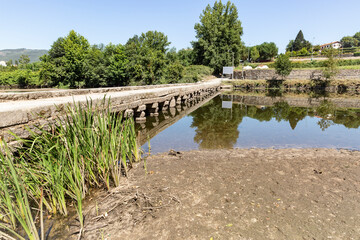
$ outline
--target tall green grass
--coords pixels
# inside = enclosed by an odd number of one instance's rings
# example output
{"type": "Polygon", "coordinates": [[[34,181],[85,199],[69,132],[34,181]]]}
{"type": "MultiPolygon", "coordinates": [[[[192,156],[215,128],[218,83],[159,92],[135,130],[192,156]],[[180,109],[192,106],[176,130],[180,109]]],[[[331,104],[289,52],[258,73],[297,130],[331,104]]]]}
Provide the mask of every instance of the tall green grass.
{"type": "MultiPolygon", "coordinates": [[[[72,202],[77,209],[81,230],[84,226],[84,221],[82,209],[82,201],[92,187],[109,189],[120,184],[122,177],[127,175],[128,169],[132,163],[140,159],[139,147],[137,142],[133,119],[123,119],[121,114],[112,113],[110,103],[104,99],[100,104],[95,104],[89,100],[85,105],[77,104],[68,105],[65,110],[65,114],[58,118],[54,123],[39,127],[33,131],[29,130],[31,137],[27,139],[16,138],[22,145],[13,156],[14,171],[23,183],[26,194],[37,204],[43,205],[48,212],[54,214],[59,213],[66,216],[68,212],[67,206],[72,202]]],[[[6,220],[12,222],[12,230],[16,225],[13,217],[6,220]]],[[[9,201],[13,203],[16,196],[12,196],[9,201]]],[[[0,155],[2,163],[7,159],[0,155]]],[[[2,177],[0,185],[5,183],[2,177]]],[[[2,201],[0,207],[4,207],[2,201]]]]}

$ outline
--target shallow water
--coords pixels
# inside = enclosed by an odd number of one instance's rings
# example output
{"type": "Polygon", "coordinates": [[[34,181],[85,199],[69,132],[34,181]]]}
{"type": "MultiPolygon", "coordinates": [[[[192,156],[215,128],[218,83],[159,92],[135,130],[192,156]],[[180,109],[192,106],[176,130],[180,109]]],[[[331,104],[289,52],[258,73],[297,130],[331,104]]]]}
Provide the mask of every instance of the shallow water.
{"type": "MultiPolygon", "coordinates": [[[[342,106],[351,104],[357,106],[359,100],[346,98],[343,104],[340,99],[324,98],[311,99],[301,96],[289,99],[284,98],[274,103],[267,102],[270,97],[263,96],[219,95],[192,112],[183,116],[179,108],[174,117],[165,119],[161,114],[156,120],[160,126],[163,121],[169,121],[173,119],[169,127],[159,129],[156,135],[150,138],[151,153],[167,152],[171,149],[182,151],[197,149],[247,148],[255,147],[260,148],[340,148],[360,150],[360,108],[346,108],[342,106]],[[308,106],[290,106],[295,103],[297,105],[310,105],[308,106]],[[250,103],[253,98],[254,104],[250,103]]],[[[144,128],[148,131],[157,127],[147,123],[144,128]]],[[[148,143],[144,143],[143,148],[148,153],[148,143]]]]}

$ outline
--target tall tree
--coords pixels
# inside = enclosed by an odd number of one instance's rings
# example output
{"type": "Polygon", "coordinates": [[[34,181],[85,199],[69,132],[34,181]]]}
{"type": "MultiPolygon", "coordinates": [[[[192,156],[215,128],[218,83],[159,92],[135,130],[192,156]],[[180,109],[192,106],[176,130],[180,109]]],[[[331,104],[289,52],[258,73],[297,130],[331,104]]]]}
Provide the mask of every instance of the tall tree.
{"type": "Polygon", "coordinates": [[[153,84],[159,81],[164,73],[164,70],[166,62],[166,55],[167,48],[170,44],[167,37],[164,33],[155,31],[149,31],[138,36],[136,34],[133,38],[129,39],[125,46],[126,50],[126,54],[129,59],[128,69],[127,70],[130,75],[131,80],[141,84],[153,84]]]}
{"type": "Polygon", "coordinates": [[[360,32],[356,32],[358,33],[354,33],[356,34],[352,37],[355,38],[358,42],[358,46],[360,46],[360,32]]]}
{"type": "Polygon", "coordinates": [[[344,37],[340,40],[343,46],[343,47],[347,48],[352,47],[356,47],[358,45],[359,41],[355,38],[350,36],[345,36],[347,37],[344,37]]]}
{"type": "Polygon", "coordinates": [[[252,47],[250,52],[251,58],[252,61],[256,61],[260,56],[260,55],[259,51],[258,51],[256,46],[255,46],[253,47],[252,47]]]}
{"type": "Polygon", "coordinates": [[[215,2],[212,8],[209,4],[200,16],[200,23],[196,23],[194,27],[196,32],[196,37],[198,41],[192,43],[196,58],[197,63],[209,66],[215,69],[215,73],[220,73],[223,66],[233,65],[232,64],[233,57],[235,63],[239,61],[242,46],[241,37],[243,31],[240,20],[238,20],[238,12],[236,6],[229,1],[225,5],[220,1],[215,2]]]}
{"type": "Polygon", "coordinates": [[[265,61],[271,60],[274,57],[278,54],[278,49],[275,43],[273,42],[267,43],[269,42],[265,42],[260,45],[257,46],[257,48],[259,52],[260,56],[259,59],[265,61]]]}
{"type": "Polygon", "coordinates": [[[126,73],[127,64],[129,63],[128,57],[126,55],[124,46],[120,44],[118,45],[114,45],[110,43],[105,48],[104,54],[105,56],[105,61],[106,69],[105,76],[106,82],[108,86],[123,86],[128,84],[129,79],[127,74],[126,73]]]}
{"type": "Polygon", "coordinates": [[[28,55],[21,55],[18,61],[21,66],[23,66],[27,65],[30,61],[30,59],[28,55]]]}
{"type": "Polygon", "coordinates": [[[302,30],[300,30],[297,35],[295,39],[296,40],[290,40],[289,45],[288,43],[286,51],[298,51],[304,48],[307,48],[305,49],[310,50],[312,46],[310,42],[306,40],[305,39],[302,30]]]}
{"type": "Polygon", "coordinates": [[[68,84],[73,88],[80,85],[81,82],[86,78],[86,74],[88,70],[87,65],[87,59],[90,47],[90,45],[87,39],[74,31],[75,30],[71,30],[68,35],[64,38],[60,38],[56,41],[54,43],[49,51],[48,55],[42,57],[41,59],[44,63],[44,66],[42,70],[41,76],[51,81],[51,85],[57,85],[60,83],[64,85],[68,84]]]}

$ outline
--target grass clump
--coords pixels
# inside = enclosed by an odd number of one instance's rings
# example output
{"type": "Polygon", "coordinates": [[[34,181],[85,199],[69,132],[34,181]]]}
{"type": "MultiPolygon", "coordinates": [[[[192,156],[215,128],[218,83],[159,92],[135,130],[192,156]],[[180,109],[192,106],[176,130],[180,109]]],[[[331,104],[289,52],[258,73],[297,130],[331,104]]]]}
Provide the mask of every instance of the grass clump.
{"type": "MultiPolygon", "coordinates": [[[[6,216],[8,212],[6,206],[14,206],[29,209],[32,204],[44,206],[47,211],[52,214],[58,213],[66,216],[68,212],[67,207],[71,202],[76,206],[80,224],[80,236],[84,225],[82,209],[82,201],[91,188],[104,188],[109,189],[113,186],[119,186],[122,177],[127,175],[128,169],[132,163],[140,159],[140,154],[135,132],[133,119],[122,119],[122,113],[117,114],[111,112],[110,104],[104,99],[101,104],[94,104],[90,100],[82,107],[80,103],[67,106],[64,115],[58,118],[55,123],[40,127],[36,130],[30,132],[32,136],[28,139],[16,139],[23,144],[10,159],[4,155],[0,155],[2,167],[14,166],[14,172],[24,188],[18,188],[9,194],[9,200],[0,202],[1,213],[6,216]],[[20,206],[16,198],[25,199],[27,195],[32,201],[20,206]],[[16,196],[19,191],[27,194],[16,196]],[[4,164],[7,160],[8,164],[4,164]]],[[[13,217],[2,222],[13,222],[11,228],[15,231],[16,223],[20,222],[20,226],[25,229],[18,218],[15,222],[13,217]]],[[[14,183],[6,183],[2,177],[0,184],[13,187],[14,183]]],[[[27,230],[26,235],[31,238],[27,230]]],[[[30,221],[26,226],[32,225],[30,221]]]]}

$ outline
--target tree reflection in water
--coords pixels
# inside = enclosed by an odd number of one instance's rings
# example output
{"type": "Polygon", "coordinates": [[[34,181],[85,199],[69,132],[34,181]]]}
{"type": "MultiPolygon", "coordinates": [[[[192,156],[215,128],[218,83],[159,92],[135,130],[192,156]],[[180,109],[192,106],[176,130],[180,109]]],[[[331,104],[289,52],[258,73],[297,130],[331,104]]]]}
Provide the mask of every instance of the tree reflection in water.
{"type": "Polygon", "coordinates": [[[360,128],[360,109],[336,109],[335,105],[330,102],[332,101],[325,100],[316,108],[294,107],[290,106],[287,102],[278,102],[273,106],[258,106],[233,104],[232,109],[222,109],[221,97],[217,97],[190,114],[194,118],[191,127],[195,129],[196,134],[193,140],[199,144],[199,149],[232,148],[235,144],[240,134],[238,127],[242,122],[244,117],[248,117],[260,121],[269,121],[273,119],[277,121],[288,121],[292,131],[296,128],[297,124],[308,116],[320,118],[317,124],[324,131],[331,126],[335,124],[339,124],[343,125],[347,128],[360,128]]]}

